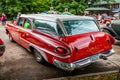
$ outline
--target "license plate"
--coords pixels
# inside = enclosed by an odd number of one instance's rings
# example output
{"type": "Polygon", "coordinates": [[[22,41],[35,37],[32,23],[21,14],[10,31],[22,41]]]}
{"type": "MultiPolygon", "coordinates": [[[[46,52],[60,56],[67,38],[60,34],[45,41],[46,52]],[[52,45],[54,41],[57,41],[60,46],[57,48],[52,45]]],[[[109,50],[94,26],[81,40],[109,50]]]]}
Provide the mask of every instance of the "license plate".
{"type": "Polygon", "coordinates": [[[99,59],[99,55],[97,54],[98,55],[94,55],[90,57],[92,61],[98,60],[99,59]]]}

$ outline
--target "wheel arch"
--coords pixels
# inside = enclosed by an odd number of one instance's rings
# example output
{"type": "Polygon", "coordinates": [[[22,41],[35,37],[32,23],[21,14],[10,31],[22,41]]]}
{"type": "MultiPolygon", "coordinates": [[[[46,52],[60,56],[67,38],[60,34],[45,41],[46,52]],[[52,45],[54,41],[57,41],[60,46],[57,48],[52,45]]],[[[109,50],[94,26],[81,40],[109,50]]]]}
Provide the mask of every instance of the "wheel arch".
{"type": "Polygon", "coordinates": [[[38,47],[34,45],[30,45],[29,47],[29,51],[34,54],[34,50],[35,48],[38,52],[39,50],[39,52],[44,59],[44,60],[48,62],[47,56],[46,56],[45,52],[38,47]]]}
{"type": "Polygon", "coordinates": [[[5,28],[6,34],[9,34],[9,31],[6,29],[5,28]]]}
{"type": "Polygon", "coordinates": [[[5,29],[5,33],[9,36],[9,40],[12,42],[16,42],[13,38],[13,37],[10,32],[9,30],[5,29]],[[11,36],[11,40],[10,38],[11,36]]]}

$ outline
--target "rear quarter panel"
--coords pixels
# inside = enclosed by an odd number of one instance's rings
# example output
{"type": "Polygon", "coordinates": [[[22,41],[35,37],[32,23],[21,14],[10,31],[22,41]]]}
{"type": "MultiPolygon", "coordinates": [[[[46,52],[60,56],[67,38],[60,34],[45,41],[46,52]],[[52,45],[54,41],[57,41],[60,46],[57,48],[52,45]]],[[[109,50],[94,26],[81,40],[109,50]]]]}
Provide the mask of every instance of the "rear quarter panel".
{"type": "Polygon", "coordinates": [[[60,54],[56,53],[55,49],[59,46],[65,47],[65,48],[69,49],[69,47],[61,41],[60,42],[59,37],[55,36],[53,37],[43,33],[40,33],[36,31],[32,31],[30,34],[30,36],[27,40],[31,43],[29,44],[32,45],[38,49],[44,52],[46,57],[47,57],[47,60],[51,63],[53,63],[53,59],[57,58],[66,59],[66,56],[61,56],[60,54]]]}

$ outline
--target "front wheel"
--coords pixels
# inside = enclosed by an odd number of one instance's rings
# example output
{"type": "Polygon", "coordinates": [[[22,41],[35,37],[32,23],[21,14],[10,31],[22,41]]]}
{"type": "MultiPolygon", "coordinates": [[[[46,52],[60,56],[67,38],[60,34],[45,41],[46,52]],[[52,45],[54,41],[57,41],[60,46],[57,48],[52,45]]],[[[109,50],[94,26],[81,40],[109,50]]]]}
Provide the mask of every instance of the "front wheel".
{"type": "Polygon", "coordinates": [[[43,57],[42,56],[38,50],[34,49],[34,53],[36,61],[39,63],[43,63],[44,61],[43,57]]]}
{"type": "Polygon", "coordinates": [[[12,37],[10,33],[9,35],[9,39],[11,42],[15,42],[14,41],[12,37]]]}

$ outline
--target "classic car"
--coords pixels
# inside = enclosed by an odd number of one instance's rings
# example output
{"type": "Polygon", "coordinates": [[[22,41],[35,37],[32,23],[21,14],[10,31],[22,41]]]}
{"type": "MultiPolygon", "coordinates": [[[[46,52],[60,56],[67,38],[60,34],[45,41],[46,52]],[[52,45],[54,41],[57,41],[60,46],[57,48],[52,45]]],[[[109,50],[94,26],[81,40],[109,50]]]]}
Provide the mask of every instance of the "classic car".
{"type": "Polygon", "coordinates": [[[34,54],[35,54],[35,58],[37,62],[42,63],[45,61],[46,61],[49,63],[54,65],[59,68],[67,71],[71,71],[75,69],[84,67],[92,63],[101,58],[105,58],[113,54],[114,54],[114,49],[113,51],[112,45],[114,42],[114,38],[110,35],[101,31],[96,21],[91,17],[84,16],[66,15],[46,14],[26,14],[28,15],[22,14],[19,18],[18,22],[10,23],[9,22],[6,26],[6,32],[7,32],[9,36],[11,41],[14,41],[26,48],[29,51],[34,54]],[[27,21],[27,25],[26,23],[27,21]]]}
{"type": "Polygon", "coordinates": [[[114,37],[115,39],[120,40],[120,20],[113,20],[110,26],[109,22],[104,28],[103,26],[103,31],[108,33],[114,37]]]}
{"type": "Polygon", "coordinates": [[[0,38],[0,56],[2,56],[5,51],[5,47],[4,43],[0,38]]]}
{"type": "Polygon", "coordinates": [[[103,23],[107,24],[106,23],[108,22],[111,23],[111,19],[112,20],[110,16],[105,16],[107,17],[104,17],[103,23]]]}

